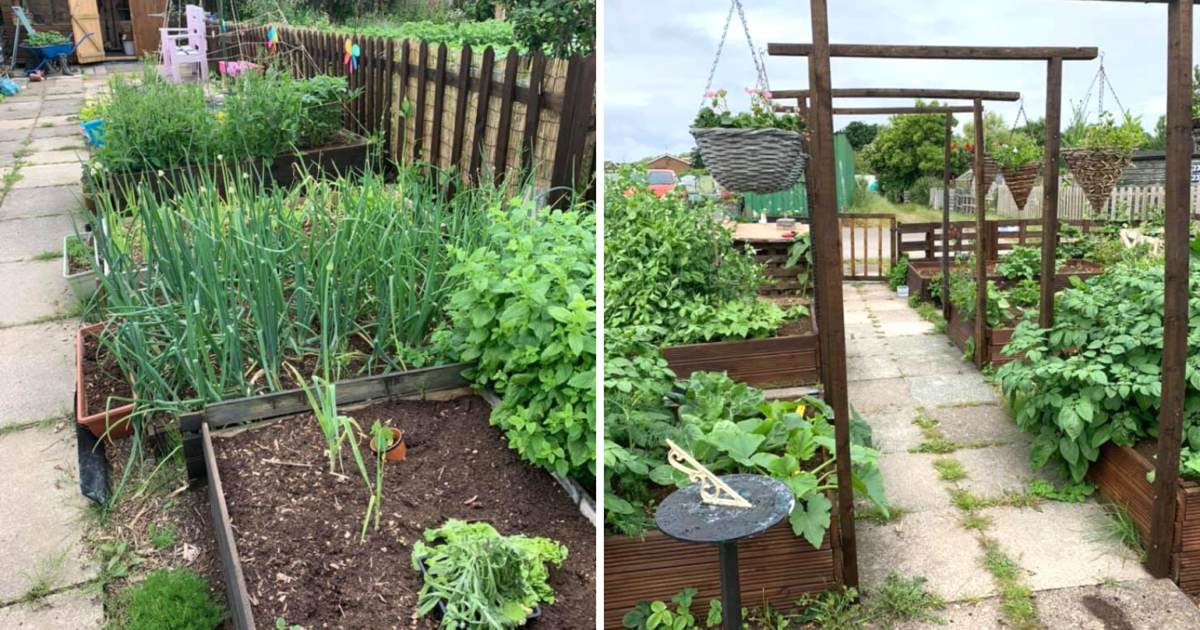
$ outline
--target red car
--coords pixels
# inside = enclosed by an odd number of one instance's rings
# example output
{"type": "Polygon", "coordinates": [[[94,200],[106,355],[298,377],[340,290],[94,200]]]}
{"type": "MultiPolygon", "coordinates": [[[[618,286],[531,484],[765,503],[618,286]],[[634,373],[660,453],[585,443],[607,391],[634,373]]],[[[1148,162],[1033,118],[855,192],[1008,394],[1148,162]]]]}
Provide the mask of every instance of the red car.
{"type": "MultiPolygon", "coordinates": [[[[671,193],[677,187],[677,180],[674,171],[663,169],[650,169],[644,178],[640,176],[638,178],[646,183],[646,188],[653,192],[657,197],[661,198],[671,193]]],[[[631,188],[623,193],[628,197],[632,195],[635,190],[631,188]]]]}

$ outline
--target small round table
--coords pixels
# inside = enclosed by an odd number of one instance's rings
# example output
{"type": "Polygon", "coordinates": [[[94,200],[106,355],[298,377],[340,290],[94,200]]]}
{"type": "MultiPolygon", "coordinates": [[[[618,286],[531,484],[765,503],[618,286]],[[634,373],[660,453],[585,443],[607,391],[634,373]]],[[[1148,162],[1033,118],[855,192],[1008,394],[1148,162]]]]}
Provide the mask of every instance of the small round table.
{"type": "Polygon", "coordinates": [[[723,475],[719,479],[752,504],[750,508],[709,504],[702,502],[700,495],[700,482],[694,483],[671,494],[660,505],[656,514],[656,526],[665,535],[683,542],[719,545],[723,630],[741,630],[741,608],[737,550],[737,542],[763,533],[780,522],[792,512],[795,502],[794,494],[785,484],[768,476],[748,474],[723,475]]]}

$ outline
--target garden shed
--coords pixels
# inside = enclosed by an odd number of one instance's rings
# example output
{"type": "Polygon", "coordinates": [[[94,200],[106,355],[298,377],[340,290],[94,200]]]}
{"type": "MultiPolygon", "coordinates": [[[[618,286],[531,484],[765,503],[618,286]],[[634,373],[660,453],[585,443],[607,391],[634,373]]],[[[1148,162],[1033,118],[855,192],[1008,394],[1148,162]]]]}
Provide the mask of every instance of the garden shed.
{"type": "MultiPolygon", "coordinates": [[[[82,44],[76,52],[79,64],[128,59],[157,51],[159,46],[159,28],[164,26],[163,19],[169,3],[165,0],[0,0],[0,23],[3,27],[4,39],[11,43],[15,21],[13,6],[22,7],[36,30],[58,31],[68,37],[74,34],[77,39],[90,32],[94,35],[82,44]],[[124,44],[131,41],[132,49],[124,44]]],[[[24,51],[18,51],[18,61],[23,60],[24,51]]]]}

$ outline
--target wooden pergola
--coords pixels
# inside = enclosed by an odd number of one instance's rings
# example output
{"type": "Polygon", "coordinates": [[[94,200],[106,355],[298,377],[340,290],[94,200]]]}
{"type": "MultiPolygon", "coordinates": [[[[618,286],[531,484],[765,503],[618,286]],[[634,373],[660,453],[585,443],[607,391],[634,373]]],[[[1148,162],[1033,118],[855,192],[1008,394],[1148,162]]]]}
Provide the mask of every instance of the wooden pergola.
{"type": "MultiPolygon", "coordinates": [[[[812,238],[816,259],[817,307],[823,341],[824,386],[827,399],[835,414],[839,523],[841,527],[845,582],[849,587],[858,585],[857,553],[851,475],[848,393],[847,389],[841,260],[838,250],[836,184],[833,160],[833,123],[831,57],[898,59],[999,60],[1006,61],[1029,60],[1047,62],[1047,100],[1042,272],[1040,324],[1045,327],[1052,325],[1053,309],[1054,250],[1057,232],[1058,182],[1061,115],[1062,65],[1065,60],[1091,60],[1099,56],[1097,48],[916,46],[829,44],[829,18],[826,0],[811,0],[812,44],[769,43],[769,55],[809,57],[809,126],[814,136],[811,144],[812,164],[810,173],[812,238]]],[[[976,97],[975,160],[978,237],[984,230],[983,200],[987,191],[984,172],[982,99],[976,97]]],[[[976,316],[976,364],[984,356],[978,340],[984,336],[986,305],[986,263],[983,259],[982,238],[976,238],[977,311],[976,316]]]]}
{"type": "MultiPolygon", "coordinates": [[[[942,298],[943,316],[948,322],[950,318],[950,249],[949,242],[950,188],[954,113],[973,113],[975,128],[980,128],[983,123],[982,101],[1016,102],[1021,98],[1020,92],[1010,92],[952,89],[918,89],[855,88],[832,90],[833,98],[864,98],[887,99],[929,98],[940,100],[965,99],[975,101],[972,106],[959,106],[939,105],[904,107],[832,108],[833,115],[870,115],[945,114],[942,233],[942,298]]],[[[794,109],[807,118],[809,110],[810,90],[782,90],[771,92],[775,98],[792,97],[798,98],[794,109]]],[[[978,221],[983,215],[977,211],[977,230],[976,237],[977,249],[983,233],[982,223],[978,221]]],[[[985,343],[976,337],[976,349],[982,349],[985,343]]],[[[977,351],[977,355],[982,356],[981,351],[977,351]]]]}
{"type": "Polygon", "coordinates": [[[1189,276],[1190,181],[1191,161],[1194,146],[1191,109],[1193,60],[1193,0],[1078,0],[1094,2],[1136,2],[1168,5],[1167,47],[1167,127],[1164,246],[1165,256],[1165,281],[1163,357],[1154,500],[1146,566],[1155,577],[1171,577],[1171,555],[1176,508],[1176,491],[1181,450],[1188,326],[1189,276]]]}

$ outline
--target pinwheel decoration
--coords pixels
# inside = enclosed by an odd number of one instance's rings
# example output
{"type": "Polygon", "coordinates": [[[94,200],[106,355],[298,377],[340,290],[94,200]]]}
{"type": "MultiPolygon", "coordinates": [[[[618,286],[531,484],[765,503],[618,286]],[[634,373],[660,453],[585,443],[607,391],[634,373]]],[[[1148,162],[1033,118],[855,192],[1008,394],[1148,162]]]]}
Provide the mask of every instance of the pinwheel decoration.
{"type": "Polygon", "coordinates": [[[351,39],[347,38],[344,44],[345,55],[344,58],[344,65],[349,65],[349,73],[353,73],[357,68],[358,65],[357,60],[360,54],[360,49],[358,45],[353,43],[351,39]]]}
{"type": "Polygon", "coordinates": [[[275,27],[271,26],[269,29],[267,35],[267,44],[268,48],[271,52],[275,52],[278,44],[278,33],[275,27]]]}

